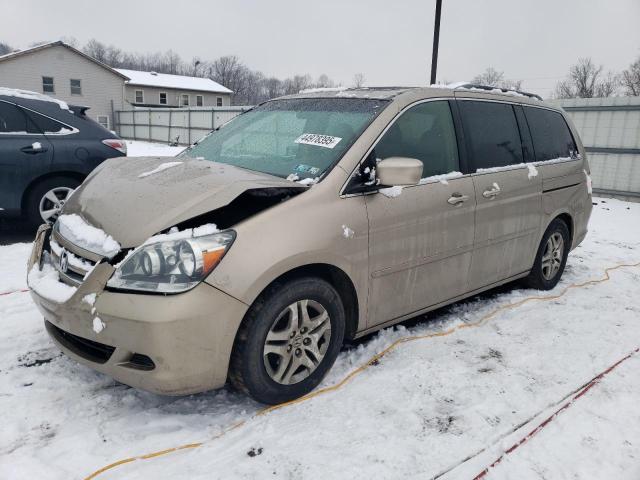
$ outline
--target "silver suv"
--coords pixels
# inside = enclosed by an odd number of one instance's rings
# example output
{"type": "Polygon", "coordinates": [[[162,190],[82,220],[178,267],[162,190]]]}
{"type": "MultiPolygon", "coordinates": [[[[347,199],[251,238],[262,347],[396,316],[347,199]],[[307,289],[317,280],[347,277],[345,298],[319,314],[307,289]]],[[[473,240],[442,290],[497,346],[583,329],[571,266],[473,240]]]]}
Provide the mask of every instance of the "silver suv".
{"type": "Polygon", "coordinates": [[[568,252],[584,239],[592,207],[589,168],[578,133],[563,112],[527,94],[468,88],[379,88],[303,93],[269,101],[240,116],[170,161],[160,158],[115,158],[100,165],[68,200],[55,226],[40,228],[30,263],[29,284],[51,337],[67,355],[129,385],[164,394],[186,394],[221,387],[228,381],[262,403],[280,403],[315,389],[334,362],[344,340],[360,336],[519,278],[534,289],[553,289],[562,275],[568,252]]]}

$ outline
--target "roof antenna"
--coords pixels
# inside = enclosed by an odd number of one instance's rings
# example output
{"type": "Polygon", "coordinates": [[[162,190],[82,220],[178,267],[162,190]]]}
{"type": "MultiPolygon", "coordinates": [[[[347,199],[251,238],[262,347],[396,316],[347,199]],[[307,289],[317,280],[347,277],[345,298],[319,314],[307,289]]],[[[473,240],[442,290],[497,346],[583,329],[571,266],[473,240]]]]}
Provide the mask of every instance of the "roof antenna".
{"type": "Polygon", "coordinates": [[[433,46],[431,68],[431,75],[430,84],[432,85],[436,83],[437,64],[438,58],[439,40],[440,24],[441,14],[442,0],[436,0],[436,5],[435,18],[434,29],[433,46]]]}

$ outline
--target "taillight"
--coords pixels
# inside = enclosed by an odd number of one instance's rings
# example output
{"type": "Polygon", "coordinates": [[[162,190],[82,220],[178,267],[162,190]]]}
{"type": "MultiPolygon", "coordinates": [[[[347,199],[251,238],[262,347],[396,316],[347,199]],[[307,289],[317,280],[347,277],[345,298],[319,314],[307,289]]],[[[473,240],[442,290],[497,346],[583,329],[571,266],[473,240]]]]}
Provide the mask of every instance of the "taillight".
{"type": "Polygon", "coordinates": [[[120,152],[125,155],[127,154],[127,149],[126,142],[122,140],[118,139],[104,139],[106,140],[102,140],[102,143],[109,147],[110,147],[120,152]]]}

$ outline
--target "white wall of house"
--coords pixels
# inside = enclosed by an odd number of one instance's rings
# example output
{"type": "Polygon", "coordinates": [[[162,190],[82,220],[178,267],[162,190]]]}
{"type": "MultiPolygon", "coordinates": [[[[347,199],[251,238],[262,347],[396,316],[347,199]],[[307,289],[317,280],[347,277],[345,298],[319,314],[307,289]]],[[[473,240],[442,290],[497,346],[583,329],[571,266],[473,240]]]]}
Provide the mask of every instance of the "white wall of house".
{"type": "Polygon", "coordinates": [[[127,108],[130,104],[139,103],[143,103],[146,105],[156,105],[160,107],[167,106],[171,107],[182,106],[181,101],[181,94],[189,95],[189,107],[197,107],[197,96],[203,96],[203,106],[210,107],[218,106],[217,101],[218,97],[222,99],[222,106],[230,106],[230,94],[226,93],[216,93],[188,90],[180,90],[174,89],[132,85],[128,84],[125,87],[125,100],[127,108]],[[167,93],[167,104],[164,105],[160,103],[160,93],[167,93]],[[136,102],[136,91],[143,91],[143,102],[136,102]]]}
{"type": "Polygon", "coordinates": [[[88,106],[87,115],[96,120],[101,116],[107,116],[109,120],[109,128],[113,128],[112,107],[111,102],[114,102],[113,109],[118,110],[124,108],[124,79],[108,70],[62,46],[54,46],[31,52],[0,62],[0,86],[23,89],[48,94],[74,105],[88,106]],[[54,93],[43,92],[43,77],[54,77],[54,93]],[[81,94],[71,94],[71,79],[80,80],[81,94]]]}

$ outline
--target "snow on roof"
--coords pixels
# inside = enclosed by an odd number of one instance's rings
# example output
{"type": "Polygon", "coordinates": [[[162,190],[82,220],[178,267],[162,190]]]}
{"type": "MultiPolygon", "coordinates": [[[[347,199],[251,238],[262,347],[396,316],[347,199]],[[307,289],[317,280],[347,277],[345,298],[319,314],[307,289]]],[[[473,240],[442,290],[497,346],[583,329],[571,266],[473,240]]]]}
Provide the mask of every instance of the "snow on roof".
{"type": "Polygon", "coordinates": [[[147,72],[125,69],[115,69],[115,70],[131,79],[127,83],[131,85],[135,85],[186,90],[192,90],[219,93],[233,93],[231,90],[219,84],[208,78],[184,76],[151,72],[147,72]]]}
{"type": "Polygon", "coordinates": [[[114,74],[121,77],[126,77],[122,74],[106,64],[69,45],[62,41],[59,40],[36,45],[22,50],[17,50],[0,56],[0,61],[7,61],[20,56],[34,52],[52,47],[61,46],[75,53],[104,68],[114,74]]]}
{"type": "Polygon", "coordinates": [[[41,93],[26,90],[16,89],[4,87],[0,87],[0,96],[16,97],[21,98],[32,100],[46,101],[48,102],[57,103],[61,109],[70,110],[68,104],[65,102],[41,93]]]}
{"type": "Polygon", "coordinates": [[[2,60],[16,56],[22,55],[30,52],[39,50],[53,46],[60,45],[64,42],[58,41],[54,41],[33,45],[30,47],[23,49],[16,49],[10,52],[0,55],[0,60],[2,60]]]}

